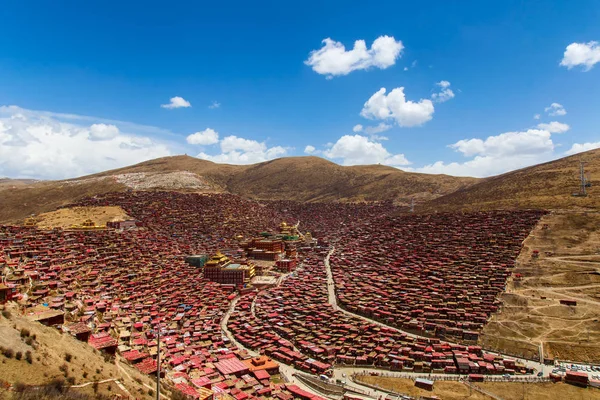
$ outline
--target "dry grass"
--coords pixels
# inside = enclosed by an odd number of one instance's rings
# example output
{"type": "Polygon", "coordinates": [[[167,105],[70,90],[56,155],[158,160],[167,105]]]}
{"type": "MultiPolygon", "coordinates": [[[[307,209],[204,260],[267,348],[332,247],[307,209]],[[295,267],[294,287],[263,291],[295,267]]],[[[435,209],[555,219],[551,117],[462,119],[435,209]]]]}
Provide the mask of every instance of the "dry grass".
{"type": "Polygon", "coordinates": [[[122,221],[130,218],[122,208],[117,206],[105,206],[103,207],[77,207],[60,209],[56,211],[41,214],[36,217],[38,227],[47,228],[52,228],[56,227],[67,228],[74,224],[80,224],[87,219],[91,219],[98,225],[106,225],[107,222],[114,221],[122,221]]]}
{"type": "MultiPolygon", "coordinates": [[[[140,384],[137,380],[152,386],[153,384],[149,377],[143,375],[131,367],[122,365],[129,375],[125,374],[112,362],[105,362],[103,354],[94,350],[91,346],[53,328],[46,327],[19,314],[16,309],[12,306],[10,319],[0,316],[0,346],[22,352],[31,351],[33,361],[29,363],[24,357],[20,360],[0,354],[0,383],[35,385],[44,385],[55,379],[64,379],[71,385],[78,385],[90,382],[117,378],[134,397],[142,399],[152,398],[147,395],[148,388],[140,384]],[[26,329],[30,334],[25,337],[21,337],[21,328],[26,329]],[[30,341],[26,339],[34,337],[35,340],[30,341]],[[65,357],[68,353],[72,357],[65,357]]],[[[98,385],[98,393],[108,395],[120,394],[127,396],[113,381],[98,385]]],[[[75,388],[69,389],[78,392],[93,395],[93,385],[82,388],[75,388]]]]}
{"type": "Polygon", "coordinates": [[[0,197],[3,206],[0,210],[0,223],[22,223],[23,219],[31,215],[47,212],[85,197],[109,192],[126,190],[127,186],[119,182],[126,178],[130,180],[137,177],[138,181],[132,183],[133,187],[200,192],[228,192],[255,199],[277,199],[303,201],[342,201],[347,202],[391,200],[401,205],[408,205],[413,197],[419,204],[477,183],[477,179],[403,172],[395,168],[379,165],[345,167],[317,157],[294,157],[278,159],[253,165],[235,165],[218,164],[188,156],[175,156],[148,161],[132,166],[67,181],[52,181],[24,184],[16,181],[0,186],[0,197]],[[166,182],[174,176],[181,182],[166,182]]]}
{"type": "MultiPolygon", "coordinates": [[[[562,383],[513,383],[488,382],[475,384],[480,388],[506,400],[526,400],[581,399],[585,400],[600,399],[600,390],[593,388],[585,389],[562,383]]],[[[486,400],[493,398],[471,389],[463,383],[450,381],[439,381],[435,382],[433,391],[429,391],[415,387],[414,380],[390,377],[368,376],[361,376],[360,381],[373,385],[378,385],[383,388],[414,396],[428,396],[435,395],[444,400],[486,400]]]]}
{"type": "Polygon", "coordinates": [[[600,273],[600,258],[595,255],[600,248],[600,214],[589,212],[557,212],[544,217],[524,243],[514,274],[521,274],[523,278],[509,280],[501,311],[493,316],[485,328],[481,340],[481,344],[496,350],[530,358],[539,356],[540,344],[543,348],[545,357],[588,362],[600,362],[600,273]],[[577,307],[560,305],[560,299],[577,299],[577,307]],[[539,258],[532,258],[533,249],[539,251],[539,258]],[[543,225],[547,225],[549,229],[543,229],[543,225]]]}
{"type": "Polygon", "coordinates": [[[597,179],[600,174],[600,150],[593,150],[587,152],[526,168],[486,179],[470,187],[436,199],[420,208],[423,211],[481,210],[486,209],[511,208],[585,209],[595,209],[600,205],[599,188],[600,183],[597,179]],[[586,172],[590,173],[592,186],[589,190],[589,197],[573,197],[572,193],[579,191],[579,163],[581,159],[587,161],[586,172]]]}
{"type": "Polygon", "coordinates": [[[22,224],[24,219],[34,214],[36,215],[46,212],[53,211],[60,207],[76,201],[85,197],[92,196],[103,193],[125,190],[125,186],[110,180],[86,183],[74,185],[58,181],[54,182],[42,182],[15,188],[0,187],[0,200],[2,204],[0,208],[0,224],[7,223],[22,224]]]}
{"type": "Polygon", "coordinates": [[[357,380],[368,384],[378,386],[382,388],[416,397],[419,396],[435,395],[445,400],[450,399],[489,400],[490,397],[474,391],[470,395],[468,386],[458,382],[450,381],[441,381],[435,382],[433,391],[424,390],[415,386],[413,380],[400,378],[375,376],[360,376],[357,380]]]}

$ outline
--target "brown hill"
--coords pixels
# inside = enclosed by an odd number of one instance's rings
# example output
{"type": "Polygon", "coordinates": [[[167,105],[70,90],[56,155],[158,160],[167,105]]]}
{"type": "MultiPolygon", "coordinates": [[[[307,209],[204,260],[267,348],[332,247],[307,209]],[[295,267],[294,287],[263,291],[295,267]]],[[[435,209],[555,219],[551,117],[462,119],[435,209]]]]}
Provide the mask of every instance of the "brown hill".
{"type": "Polygon", "coordinates": [[[227,180],[226,187],[230,192],[258,199],[285,199],[309,202],[322,201],[377,201],[390,200],[402,204],[408,204],[413,197],[423,202],[471,185],[478,180],[473,178],[461,178],[444,175],[430,175],[405,172],[392,167],[376,165],[345,167],[317,157],[291,157],[279,159],[249,166],[241,173],[236,174],[227,180]]]}
{"type": "Polygon", "coordinates": [[[255,199],[284,199],[310,202],[321,201],[375,201],[392,200],[399,204],[408,204],[412,197],[421,203],[469,186],[480,180],[473,178],[462,178],[443,175],[432,175],[404,172],[392,167],[378,165],[345,167],[317,157],[297,157],[283,158],[257,164],[243,166],[219,164],[187,156],[175,156],[152,160],[131,166],[70,180],[35,183],[19,187],[0,188],[0,197],[4,206],[0,209],[0,222],[17,222],[34,213],[46,212],[84,197],[112,191],[161,189],[203,192],[228,192],[255,199]]]}
{"type": "Polygon", "coordinates": [[[419,211],[427,212],[432,211],[475,210],[484,209],[513,208],[581,209],[596,208],[600,205],[598,184],[597,178],[600,174],[600,149],[597,149],[545,163],[510,172],[483,180],[471,186],[435,199],[419,208],[419,211]],[[586,161],[585,170],[589,174],[591,186],[588,190],[588,197],[576,197],[571,194],[579,192],[580,177],[580,160],[586,161]]]}
{"type": "Polygon", "coordinates": [[[124,362],[107,361],[103,355],[84,342],[78,340],[66,333],[33,321],[27,316],[21,315],[16,304],[0,306],[0,371],[0,399],[30,399],[63,398],[82,399],[113,398],[116,393],[125,397],[143,399],[154,399],[148,391],[156,386],[152,380],[124,362]],[[43,389],[49,389],[52,381],[52,386],[60,382],[64,383],[59,388],[63,390],[70,386],[68,390],[69,396],[60,396],[55,392],[53,396],[45,395],[43,389]],[[12,391],[6,390],[6,384],[13,385],[12,391]],[[93,383],[100,382],[95,390],[93,383]],[[31,385],[28,391],[26,385],[31,385]],[[24,389],[27,393],[21,393],[24,389]]]}

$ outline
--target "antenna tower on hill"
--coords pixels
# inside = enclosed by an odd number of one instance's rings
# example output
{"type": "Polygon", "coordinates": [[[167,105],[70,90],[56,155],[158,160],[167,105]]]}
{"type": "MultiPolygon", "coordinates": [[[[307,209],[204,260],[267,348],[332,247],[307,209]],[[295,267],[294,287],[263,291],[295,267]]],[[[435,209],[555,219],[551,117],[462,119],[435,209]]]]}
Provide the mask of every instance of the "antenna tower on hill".
{"type": "Polygon", "coordinates": [[[573,193],[573,196],[578,196],[583,197],[587,196],[587,188],[591,187],[591,185],[589,173],[586,175],[584,168],[586,163],[588,162],[581,160],[580,161],[580,189],[578,193],[573,193]]]}

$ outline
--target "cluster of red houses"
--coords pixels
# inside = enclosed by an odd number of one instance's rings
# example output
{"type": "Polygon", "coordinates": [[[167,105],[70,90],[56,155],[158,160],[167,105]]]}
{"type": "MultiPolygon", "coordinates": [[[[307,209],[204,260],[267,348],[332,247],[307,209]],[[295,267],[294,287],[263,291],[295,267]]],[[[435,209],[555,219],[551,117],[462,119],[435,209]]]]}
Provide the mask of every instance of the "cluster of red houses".
{"type": "MultiPolygon", "coordinates": [[[[334,364],[367,365],[417,372],[510,373],[521,369],[514,361],[486,354],[477,346],[450,345],[437,338],[415,339],[395,329],[379,326],[334,310],[328,303],[324,258],[328,250],[325,244],[334,243],[337,249],[331,259],[339,303],[349,310],[407,328],[475,340],[476,334],[497,305],[496,295],[501,291],[523,238],[542,214],[533,212],[392,217],[396,209],[390,204],[309,204],[247,201],[232,195],[206,195],[165,192],[125,192],[84,199],[75,206],[118,205],[137,221],[134,229],[78,230],[39,230],[34,227],[0,226],[0,263],[9,271],[0,292],[29,306],[27,313],[44,324],[62,324],[65,330],[100,350],[119,354],[144,373],[157,373],[157,330],[161,331],[161,368],[175,387],[190,396],[205,399],[217,394],[241,399],[309,397],[300,388],[272,383],[270,376],[277,373],[276,360],[316,374],[327,373],[334,364]],[[266,229],[276,232],[282,220],[301,221],[302,226],[321,239],[322,246],[297,247],[304,264],[277,287],[261,291],[252,308],[252,293],[242,297],[228,323],[238,342],[265,355],[265,359],[254,359],[234,346],[221,332],[220,322],[234,296],[232,287],[205,280],[201,268],[184,262],[187,255],[214,254],[225,248],[241,255],[239,237],[256,238],[266,229]],[[29,292],[26,300],[16,289],[20,287],[29,292]]],[[[259,240],[252,248],[275,252],[272,242],[259,240]]],[[[295,264],[278,266],[290,273],[295,264]]]]}
{"type": "Polygon", "coordinates": [[[500,306],[499,296],[503,291],[523,241],[538,221],[543,213],[535,211],[508,212],[497,211],[487,213],[415,215],[381,219],[375,223],[367,222],[337,231],[342,237],[331,260],[338,301],[348,310],[406,330],[454,340],[477,341],[479,333],[492,313],[500,306]]]}
{"type": "Polygon", "coordinates": [[[48,325],[62,325],[64,330],[104,352],[117,353],[145,374],[157,373],[157,334],[160,329],[161,369],[175,388],[194,398],[211,398],[215,395],[240,400],[257,398],[291,400],[297,387],[272,382],[270,376],[278,373],[278,364],[269,358],[255,359],[236,348],[221,332],[220,322],[232,299],[231,288],[203,279],[201,269],[185,262],[185,255],[212,252],[219,248],[235,246],[235,235],[256,236],[264,226],[276,228],[281,219],[278,214],[233,196],[206,196],[150,192],[112,194],[103,198],[86,199],[79,204],[121,204],[144,228],[128,230],[39,230],[34,227],[0,226],[0,263],[10,271],[6,279],[12,290],[21,287],[23,293],[31,286],[27,299],[19,295],[32,318],[48,325]]]}
{"type": "Polygon", "coordinates": [[[335,364],[371,366],[409,372],[468,373],[502,374],[528,371],[525,366],[516,364],[514,360],[483,353],[481,347],[444,343],[438,338],[414,338],[393,328],[383,327],[337,311],[328,302],[324,259],[327,249],[304,251],[309,257],[304,260],[302,267],[284,281],[281,286],[259,293],[253,309],[251,296],[242,298],[230,320],[228,327],[234,334],[236,339],[246,347],[254,349],[299,369],[318,374],[326,373],[335,364]]]}

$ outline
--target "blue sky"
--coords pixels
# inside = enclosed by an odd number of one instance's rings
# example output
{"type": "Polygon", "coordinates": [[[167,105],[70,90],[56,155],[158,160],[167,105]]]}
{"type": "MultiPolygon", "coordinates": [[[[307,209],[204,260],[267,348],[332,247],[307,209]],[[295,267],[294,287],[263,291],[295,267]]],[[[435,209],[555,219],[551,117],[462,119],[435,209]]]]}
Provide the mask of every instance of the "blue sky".
{"type": "Polygon", "coordinates": [[[78,176],[169,154],[187,154],[218,161],[244,164],[282,156],[314,154],[342,164],[382,163],[413,171],[459,175],[486,176],[600,146],[600,45],[600,3],[595,1],[565,2],[519,1],[401,2],[303,2],[292,5],[282,2],[201,4],[197,2],[32,2],[4,1],[0,29],[0,170],[0,176],[53,179],[78,176]],[[176,96],[188,107],[164,108],[176,96]],[[356,40],[363,40],[365,49],[352,52],[356,40]]]}

